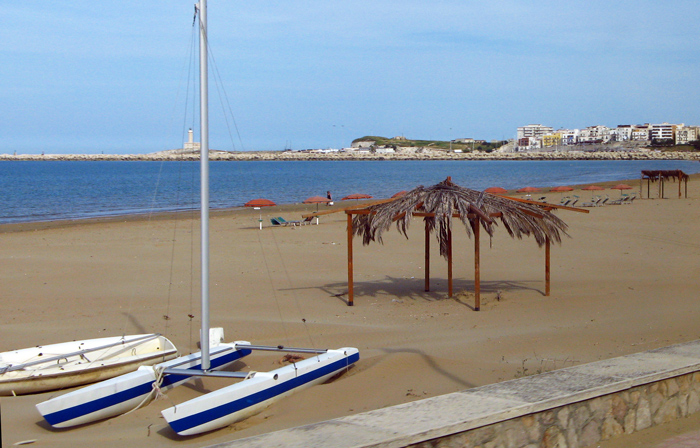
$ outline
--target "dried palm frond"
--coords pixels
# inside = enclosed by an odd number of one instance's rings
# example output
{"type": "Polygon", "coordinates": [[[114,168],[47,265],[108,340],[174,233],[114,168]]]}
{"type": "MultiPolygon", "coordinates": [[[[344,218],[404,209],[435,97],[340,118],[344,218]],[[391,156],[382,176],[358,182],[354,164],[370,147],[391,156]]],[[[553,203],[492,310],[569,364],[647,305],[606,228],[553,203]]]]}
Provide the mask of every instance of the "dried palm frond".
{"type": "Polygon", "coordinates": [[[455,215],[465,226],[467,234],[471,237],[472,226],[479,225],[492,237],[497,222],[495,218],[499,219],[511,237],[533,236],[540,247],[548,240],[561,243],[561,233],[566,234],[567,225],[555,215],[535,205],[517,202],[498,196],[469,189],[456,185],[448,177],[445,181],[430,187],[419,186],[393,201],[368,207],[368,214],[357,214],[353,219],[354,234],[363,238],[363,244],[367,245],[372,241],[382,242],[382,233],[390,228],[394,221],[398,231],[408,238],[407,232],[414,212],[429,214],[423,218],[430,232],[435,231],[440,247],[440,255],[447,257],[449,242],[449,233],[452,229],[452,220],[455,215]]]}

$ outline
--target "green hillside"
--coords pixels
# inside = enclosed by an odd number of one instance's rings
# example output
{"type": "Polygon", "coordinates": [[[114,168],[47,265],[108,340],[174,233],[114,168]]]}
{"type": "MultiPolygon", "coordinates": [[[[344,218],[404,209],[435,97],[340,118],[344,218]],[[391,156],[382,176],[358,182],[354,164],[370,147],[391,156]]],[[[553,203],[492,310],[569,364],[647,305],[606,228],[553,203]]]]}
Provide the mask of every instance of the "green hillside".
{"type": "Polygon", "coordinates": [[[364,136],[353,141],[352,143],[372,141],[378,146],[409,147],[423,147],[449,151],[451,147],[452,151],[459,150],[463,152],[481,151],[490,152],[508,142],[504,141],[482,142],[467,143],[433,140],[416,140],[401,138],[389,138],[378,136],[364,136]]]}

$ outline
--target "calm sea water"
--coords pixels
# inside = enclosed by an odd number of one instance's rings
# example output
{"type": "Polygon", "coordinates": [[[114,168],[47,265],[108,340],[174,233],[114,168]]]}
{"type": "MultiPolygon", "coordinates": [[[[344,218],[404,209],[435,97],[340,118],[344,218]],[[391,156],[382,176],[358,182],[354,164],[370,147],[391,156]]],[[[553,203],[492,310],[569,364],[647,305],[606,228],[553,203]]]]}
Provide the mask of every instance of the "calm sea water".
{"type": "MultiPolygon", "coordinates": [[[[212,208],[239,207],[249,200],[260,197],[270,199],[279,204],[298,203],[311,196],[325,196],[330,189],[335,200],[352,193],[365,193],[377,197],[388,197],[400,190],[409,190],[419,185],[432,185],[450,176],[459,185],[478,190],[493,186],[499,186],[509,189],[531,186],[544,187],[638,178],[642,169],[680,169],[689,174],[700,172],[700,163],[684,161],[302,161],[280,162],[210,162],[210,195],[212,208]]],[[[196,208],[199,200],[199,166],[197,162],[115,162],[53,161],[49,162],[0,162],[0,187],[3,193],[0,205],[0,223],[43,221],[190,209],[196,208]]]]}

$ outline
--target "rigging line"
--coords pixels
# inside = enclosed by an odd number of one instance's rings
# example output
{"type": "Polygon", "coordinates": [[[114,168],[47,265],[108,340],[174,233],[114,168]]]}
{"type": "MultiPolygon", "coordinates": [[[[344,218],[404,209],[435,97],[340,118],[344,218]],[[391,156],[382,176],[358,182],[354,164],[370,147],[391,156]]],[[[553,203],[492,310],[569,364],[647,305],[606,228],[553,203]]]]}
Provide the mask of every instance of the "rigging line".
{"type": "MultiPolygon", "coordinates": [[[[147,218],[147,222],[150,227],[156,207],[158,196],[161,190],[165,160],[160,160],[159,167],[156,177],[155,185],[148,209],[147,218]]],[[[170,129],[175,119],[177,106],[182,88],[182,84],[176,89],[176,96],[170,116],[171,125],[166,128],[170,129]]],[[[127,312],[124,318],[124,322],[121,333],[125,334],[132,308],[134,294],[129,299],[127,306],[127,312]]],[[[172,263],[171,260],[171,277],[168,288],[165,315],[169,317],[171,304],[172,263]]],[[[191,75],[191,64],[189,60],[191,56],[183,67],[182,71],[189,67],[188,79],[186,85],[189,90],[191,75]]],[[[164,318],[164,328],[162,333],[167,335],[169,332],[169,320],[164,318]]],[[[189,50],[190,55],[194,54],[193,47],[194,38],[192,37],[189,50]]],[[[187,92],[184,97],[189,98],[189,93],[187,92]]],[[[162,141],[168,141],[165,137],[162,141]]],[[[184,76],[180,76],[181,81],[184,76]]],[[[196,35],[193,31],[192,36],[196,35]]],[[[180,203],[176,200],[176,204],[180,203]]],[[[188,108],[185,105],[185,110],[188,108]]],[[[175,227],[174,232],[177,232],[175,227]]]]}
{"type": "Polygon", "coordinates": [[[233,149],[235,150],[235,142],[234,144],[228,117],[230,114],[235,130],[241,146],[241,150],[245,151],[243,143],[237,123],[230,104],[229,98],[227,93],[215,59],[214,53],[209,44],[209,41],[207,40],[208,55],[214,70],[214,78],[216,87],[224,117],[226,122],[227,128],[233,149]],[[226,105],[228,108],[228,113],[227,115],[226,105]],[[226,103],[224,106],[224,98],[226,103]]]}
{"type": "Polygon", "coordinates": [[[278,313],[280,321],[282,325],[283,331],[285,335],[285,341],[287,345],[291,345],[286,325],[284,321],[280,304],[277,296],[277,292],[272,278],[269,265],[266,257],[261,238],[260,233],[258,230],[257,234],[260,250],[268,277],[269,283],[271,287],[273,296],[278,313]]]}
{"type": "Polygon", "coordinates": [[[309,330],[309,326],[307,325],[307,321],[305,317],[295,289],[285,262],[285,257],[282,256],[275,234],[275,232],[271,232],[272,236],[275,246],[277,252],[278,258],[282,264],[283,270],[285,274],[287,282],[289,286],[293,296],[299,315],[300,316],[309,341],[312,348],[317,348],[315,343],[309,330]]]}

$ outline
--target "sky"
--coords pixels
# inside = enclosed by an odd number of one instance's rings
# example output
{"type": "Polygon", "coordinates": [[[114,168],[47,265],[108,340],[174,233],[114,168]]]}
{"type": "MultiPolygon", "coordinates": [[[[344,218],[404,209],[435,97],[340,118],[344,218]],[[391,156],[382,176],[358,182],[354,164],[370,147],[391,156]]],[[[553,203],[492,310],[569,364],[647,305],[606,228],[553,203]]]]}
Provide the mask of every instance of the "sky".
{"type": "MultiPolygon", "coordinates": [[[[487,140],[515,138],[517,126],[541,124],[558,128],[669,122],[700,126],[700,5],[690,1],[588,1],[452,0],[256,1],[208,0],[209,38],[213,61],[210,70],[211,148],[226,150],[269,150],[348,147],[353,139],[367,135],[443,140],[468,137],[487,140]]],[[[0,153],[37,154],[147,153],[180,147],[195,119],[191,98],[194,2],[190,0],[97,0],[1,2],[1,62],[0,153]]]]}

